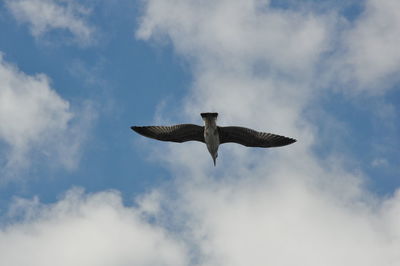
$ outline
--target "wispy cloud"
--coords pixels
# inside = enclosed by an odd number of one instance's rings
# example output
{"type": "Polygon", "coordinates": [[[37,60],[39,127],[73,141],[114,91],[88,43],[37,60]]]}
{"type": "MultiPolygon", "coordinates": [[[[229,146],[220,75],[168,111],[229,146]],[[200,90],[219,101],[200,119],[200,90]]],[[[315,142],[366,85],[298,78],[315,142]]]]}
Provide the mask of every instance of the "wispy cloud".
{"type": "Polygon", "coordinates": [[[0,59],[0,140],[7,146],[2,152],[2,168],[1,175],[4,176],[28,167],[32,161],[36,161],[40,158],[53,158],[58,163],[68,168],[74,168],[79,161],[80,148],[95,113],[90,108],[90,104],[79,108],[80,116],[76,117],[68,101],[64,100],[51,88],[49,79],[45,74],[29,75],[22,72],[15,66],[5,61],[1,54],[0,59]]]}
{"type": "Polygon", "coordinates": [[[72,35],[74,40],[83,45],[89,44],[93,41],[94,33],[94,27],[89,24],[86,20],[86,17],[90,14],[90,10],[86,8],[82,5],[72,0],[63,0],[59,1],[53,0],[6,0],[6,5],[17,20],[22,23],[27,23],[33,36],[38,37],[42,37],[47,33],[54,30],[64,30],[72,35]]]}
{"type": "Polygon", "coordinates": [[[384,167],[388,165],[388,161],[384,158],[375,158],[371,163],[372,167],[384,167]]]}
{"type": "Polygon", "coordinates": [[[400,8],[400,2],[393,0],[386,0],[382,1],[374,0],[368,0],[365,4],[365,9],[358,19],[349,25],[349,28],[343,32],[343,44],[344,52],[341,66],[342,70],[340,74],[347,79],[346,81],[351,83],[353,89],[362,93],[366,92],[374,94],[381,94],[392,88],[395,83],[399,82],[398,71],[400,68],[400,53],[396,44],[400,42],[400,17],[396,11],[400,8]]]}

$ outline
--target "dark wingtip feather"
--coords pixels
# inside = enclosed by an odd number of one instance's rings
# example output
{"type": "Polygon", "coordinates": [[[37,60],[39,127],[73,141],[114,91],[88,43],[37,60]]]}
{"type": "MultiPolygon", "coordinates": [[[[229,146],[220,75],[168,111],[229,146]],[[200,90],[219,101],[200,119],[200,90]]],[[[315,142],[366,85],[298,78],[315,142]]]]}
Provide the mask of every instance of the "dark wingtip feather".
{"type": "Polygon", "coordinates": [[[298,140],[291,138],[287,137],[278,135],[273,135],[272,140],[271,138],[271,143],[273,143],[274,144],[270,147],[277,147],[289,145],[294,143],[298,140]]]}
{"type": "Polygon", "coordinates": [[[142,134],[143,132],[143,127],[135,126],[131,126],[130,128],[137,133],[142,134]]]}
{"type": "Polygon", "coordinates": [[[286,137],[282,142],[283,145],[289,145],[294,143],[298,140],[292,138],[288,138],[286,137]]]}

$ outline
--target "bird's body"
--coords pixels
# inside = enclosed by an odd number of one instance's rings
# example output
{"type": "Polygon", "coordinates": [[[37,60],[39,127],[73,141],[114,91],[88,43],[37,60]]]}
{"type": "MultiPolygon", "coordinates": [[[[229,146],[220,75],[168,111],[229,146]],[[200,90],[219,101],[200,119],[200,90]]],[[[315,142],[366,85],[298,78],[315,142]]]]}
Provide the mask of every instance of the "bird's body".
{"type": "Polygon", "coordinates": [[[214,165],[216,164],[216,159],[218,155],[218,148],[220,144],[220,142],[218,130],[216,123],[217,114],[215,113],[202,113],[202,116],[205,124],[204,129],[204,139],[207,146],[207,148],[211,155],[213,159],[214,165]]]}
{"type": "Polygon", "coordinates": [[[218,113],[200,113],[204,121],[204,126],[200,126],[192,124],[182,124],[171,126],[132,126],[131,129],[140,134],[147,137],[163,141],[168,141],[181,143],[188,141],[199,141],[205,143],[213,159],[214,165],[216,164],[216,159],[218,155],[218,149],[220,144],[232,142],[235,143],[250,147],[263,147],[263,148],[284,146],[296,142],[295,139],[269,133],[259,132],[248,128],[231,126],[229,127],[221,127],[217,126],[216,121],[218,113]]]}

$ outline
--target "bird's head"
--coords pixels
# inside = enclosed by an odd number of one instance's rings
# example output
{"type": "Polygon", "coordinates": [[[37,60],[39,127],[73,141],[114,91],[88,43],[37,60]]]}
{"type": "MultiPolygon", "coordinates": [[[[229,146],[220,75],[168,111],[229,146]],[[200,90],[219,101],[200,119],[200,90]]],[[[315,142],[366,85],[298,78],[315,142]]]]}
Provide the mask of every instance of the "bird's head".
{"type": "Polygon", "coordinates": [[[216,122],[218,115],[218,113],[201,113],[202,118],[205,124],[205,126],[206,128],[211,127],[216,127],[216,122]]]}

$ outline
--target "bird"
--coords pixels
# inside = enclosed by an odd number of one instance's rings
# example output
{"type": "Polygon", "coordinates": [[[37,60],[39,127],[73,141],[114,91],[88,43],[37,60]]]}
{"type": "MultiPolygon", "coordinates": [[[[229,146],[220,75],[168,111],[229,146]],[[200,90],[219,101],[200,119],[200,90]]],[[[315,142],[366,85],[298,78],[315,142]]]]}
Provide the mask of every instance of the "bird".
{"type": "Polygon", "coordinates": [[[226,143],[235,143],[250,147],[258,147],[265,148],[285,146],[293,143],[297,141],[296,139],[270,133],[260,132],[250,128],[235,126],[217,126],[216,120],[219,114],[215,112],[206,112],[200,114],[204,122],[204,126],[201,126],[193,124],[180,124],[168,126],[131,126],[131,129],[137,133],[146,137],[162,141],[166,141],[180,143],[190,141],[197,141],[205,143],[210,154],[213,160],[214,166],[216,166],[216,160],[218,156],[218,151],[219,145],[226,143]]]}

